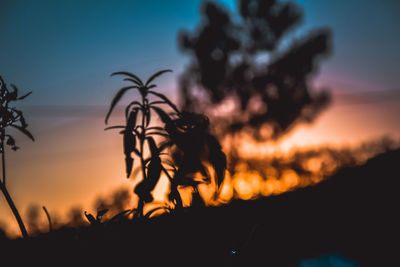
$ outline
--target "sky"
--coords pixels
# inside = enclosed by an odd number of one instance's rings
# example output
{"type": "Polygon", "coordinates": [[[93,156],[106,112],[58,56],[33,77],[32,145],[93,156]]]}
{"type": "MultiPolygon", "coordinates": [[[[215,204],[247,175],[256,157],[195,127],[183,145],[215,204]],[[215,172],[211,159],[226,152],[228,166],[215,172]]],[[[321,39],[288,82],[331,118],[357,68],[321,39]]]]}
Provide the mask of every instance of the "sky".
{"type": "MultiPolygon", "coordinates": [[[[177,77],[184,70],[189,58],[178,50],[177,33],[182,29],[193,30],[199,22],[199,12],[200,0],[144,1],[104,1],[0,0],[0,74],[8,84],[13,83],[23,92],[34,91],[19,107],[24,111],[29,127],[36,139],[34,143],[15,133],[18,145],[22,148],[17,152],[6,151],[8,187],[23,215],[30,202],[46,206],[50,212],[65,212],[71,206],[80,205],[90,211],[95,197],[107,193],[110,189],[133,184],[125,178],[121,139],[115,132],[104,132],[104,117],[112,97],[123,84],[119,78],[109,76],[112,72],[126,70],[145,78],[160,69],[173,68],[173,74],[167,74],[158,80],[160,91],[176,99],[177,77]]],[[[398,30],[400,3],[394,0],[375,1],[347,0],[336,1],[296,0],[305,12],[304,22],[292,33],[297,37],[317,27],[331,27],[333,34],[333,54],[321,63],[321,68],[314,80],[316,87],[328,87],[334,96],[332,105],[311,125],[302,125],[295,129],[277,146],[283,150],[324,144],[340,146],[353,145],[385,135],[400,139],[400,92],[398,71],[400,67],[400,34],[398,30]]],[[[11,227],[15,224],[5,200],[0,197],[0,220],[11,227]]],[[[236,1],[223,0],[219,2],[231,10],[235,9],[236,1]]],[[[119,116],[111,117],[111,124],[119,122],[119,116]]],[[[256,153],[264,152],[261,146],[256,153]]]]}

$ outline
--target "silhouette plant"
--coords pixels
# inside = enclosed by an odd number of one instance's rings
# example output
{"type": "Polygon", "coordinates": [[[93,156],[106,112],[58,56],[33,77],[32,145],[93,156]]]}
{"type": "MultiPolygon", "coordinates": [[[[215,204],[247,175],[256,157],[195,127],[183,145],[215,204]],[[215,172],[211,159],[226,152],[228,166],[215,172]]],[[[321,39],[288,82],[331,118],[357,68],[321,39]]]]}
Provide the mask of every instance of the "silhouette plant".
{"type": "Polygon", "coordinates": [[[226,157],[222,150],[222,148],[218,141],[210,132],[209,126],[210,124],[206,116],[199,114],[187,112],[183,112],[180,117],[166,124],[166,129],[172,142],[175,146],[172,154],[173,162],[168,162],[174,174],[171,184],[171,191],[169,195],[169,199],[174,199],[174,194],[177,194],[177,186],[189,186],[193,188],[193,193],[192,204],[204,204],[199,196],[198,185],[201,183],[210,183],[212,178],[206,166],[207,162],[215,171],[214,179],[217,186],[214,197],[216,198],[218,194],[218,189],[222,182],[225,176],[226,164],[226,157]],[[196,179],[196,173],[200,173],[203,178],[196,179]]]}
{"type": "MultiPolygon", "coordinates": [[[[216,174],[216,182],[218,186],[222,183],[226,166],[226,159],[217,140],[208,132],[208,120],[205,116],[181,111],[164,95],[153,90],[157,86],[152,83],[156,77],[172,70],[162,70],[152,75],[144,84],[135,74],[127,72],[116,72],[110,76],[121,75],[128,77],[123,80],[133,84],[120,89],[113,99],[105,120],[107,125],[109,117],[122,96],[129,90],[134,89],[140,91],[141,101],[133,101],[126,106],[125,113],[126,125],[111,126],[105,129],[122,129],[120,133],[123,134],[123,142],[127,179],[141,170],[142,181],[137,184],[134,191],[139,196],[135,217],[143,217],[143,208],[145,204],[153,201],[152,193],[163,172],[170,182],[169,200],[178,208],[183,208],[182,200],[178,190],[178,186],[192,186],[195,190],[200,182],[210,182],[211,178],[203,162],[208,161],[214,169],[216,174]],[[152,126],[151,121],[154,112],[164,125],[164,127],[152,126]],[[194,181],[194,175],[199,172],[205,177],[200,181],[194,181]],[[140,161],[140,166],[133,170],[135,155],[140,161]],[[166,105],[172,112],[168,113],[159,105],[166,105]],[[168,148],[173,152],[172,157],[166,152],[168,148]],[[156,142],[156,137],[161,138],[160,142],[156,142]],[[152,101],[149,96],[157,98],[152,101]],[[137,123],[138,119],[142,121],[137,123]]],[[[163,209],[169,212],[169,208],[159,207],[155,210],[163,209]]]]}
{"type": "Polygon", "coordinates": [[[119,75],[123,75],[128,77],[123,80],[134,83],[132,85],[121,88],[113,99],[105,120],[107,125],[108,119],[117,103],[126,92],[131,89],[137,89],[141,97],[141,102],[137,101],[133,101],[125,109],[126,126],[114,126],[106,128],[106,130],[120,128],[122,129],[126,171],[127,179],[131,176],[134,160],[131,153],[134,153],[140,160],[140,165],[142,173],[142,180],[135,188],[134,192],[139,196],[139,200],[136,215],[142,218],[144,204],[152,201],[153,198],[150,192],[154,189],[159,179],[162,171],[170,177],[168,173],[162,165],[160,155],[165,148],[169,145],[165,142],[161,145],[157,147],[154,137],[156,136],[167,137],[168,135],[163,128],[157,127],[150,127],[151,115],[151,110],[153,110],[161,117],[170,117],[160,108],[156,106],[160,104],[166,104],[173,109],[176,114],[179,114],[177,107],[165,96],[152,90],[156,85],[150,83],[156,78],[166,72],[171,72],[171,70],[163,70],[154,74],[144,83],[136,75],[126,72],[115,72],[110,76],[119,75]],[[150,158],[145,158],[145,142],[149,147],[151,154],[150,158]],[[150,102],[148,96],[153,95],[162,100],[150,102]],[[137,120],[139,113],[141,117],[141,123],[137,124],[137,120]]]}
{"type": "Polygon", "coordinates": [[[49,232],[51,232],[53,228],[53,226],[51,218],[49,213],[46,207],[44,206],[42,206],[42,208],[46,215],[48,221],[49,227],[49,232]]]}
{"type": "Polygon", "coordinates": [[[6,174],[5,151],[5,145],[9,145],[14,152],[20,148],[16,144],[15,139],[11,135],[6,133],[6,129],[13,127],[34,141],[34,137],[32,135],[27,129],[28,124],[27,124],[21,111],[12,106],[12,103],[17,101],[22,100],[31,94],[30,92],[22,96],[18,96],[18,88],[11,84],[13,91],[9,90],[1,76],[0,77],[0,141],[0,150],[2,157],[2,179],[0,182],[0,188],[16,219],[23,237],[26,238],[28,235],[24,224],[11,196],[8,191],[6,185],[6,174]]]}
{"type": "Polygon", "coordinates": [[[102,218],[108,211],[108,209],[104,209],[99,211],[98,211],[95,218],[92,214],[86,212],[86,210],[84,213],[87,219],[90,223],[92,225],[96,225],[101,223],[102,218]]]}

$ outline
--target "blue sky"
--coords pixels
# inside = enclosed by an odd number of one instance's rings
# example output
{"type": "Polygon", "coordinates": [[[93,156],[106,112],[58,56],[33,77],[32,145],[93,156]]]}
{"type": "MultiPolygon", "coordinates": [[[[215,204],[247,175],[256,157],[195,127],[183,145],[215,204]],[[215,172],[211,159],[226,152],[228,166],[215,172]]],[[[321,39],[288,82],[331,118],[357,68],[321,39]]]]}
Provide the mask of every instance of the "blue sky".
{"type": "Polygon", "coordinates": [[[2,34],[0,48],[1,67],[0,72],[6,79],[35,92],[29,101],[33,104],[91,104],[106,103],[113,92],[109,90],[113,81],[108,75],[112,72],[123,69],[128,69],[141,75],[147,75],[160,68],[169,68],[178,69],[181,60],[176,47],[176,32],[179,26],[188,26],[187,22],[195,23],[197,12],[197,5],[192,1],[175,1],[173,5],[169,5],[164,1],[153,2],[149,1],[116,1],[111,6],[110,1],[6,1],[1,9],[0,33],[2,34]]]}
{"type": "MultiPolygon", "coordinates": [[[[177,32],[183,28],[192,30],[199,20],[198,11],[200,0],[188,1],[181,0],[165,1],[112,1],[62,1],[40,0],[36,1],[2,0],[0,12],[0,72],[7,81],[12,81],[22,88],[35,92],[27,102],[34,104],[106,104],[113,93],[111,89],[116,82],[107,75],[111,72],[124,69],[146,76],[152,72],[161,68],[171,68],[175,70],[174,76],[169,77],[173,82],[184,66],[186,56],[179,52],[176,39],[177,32]]],[[[358,0],[342,1],[313,1],[297,0],[306,13],[303,25],[296,30],[303,34],[313,28],[321,26],[331,27],[334,33],[334,55],[322,64],[323,68],[322,75],[330,75],[347,82],[364,84],[371,90],[395,89],[398,83],[397,71],[400,66],[400,54],[397,50],[400,43],[400,34],[396,26],[400,24],[399,18],[396,13],[399,8],[398,1],[362,1],[358,0]]],[[[237,1],[219,1],[233,9],[237,1]]]]}

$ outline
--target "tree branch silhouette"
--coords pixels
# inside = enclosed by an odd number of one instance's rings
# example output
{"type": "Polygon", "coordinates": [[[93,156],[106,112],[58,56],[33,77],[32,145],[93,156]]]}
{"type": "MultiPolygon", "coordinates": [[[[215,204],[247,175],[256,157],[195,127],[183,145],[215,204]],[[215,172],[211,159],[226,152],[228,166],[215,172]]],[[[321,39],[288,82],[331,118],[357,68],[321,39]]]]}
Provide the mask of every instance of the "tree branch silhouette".
{"type": "Polygon", "coordinates": [[[321,111],[329,104],[330,96],[327,91],[314,91],[310,83],[311,77],[315,74],[320,60],[330,54],[331,32],[327,29],[317,29],[302,37],[291,42],[289,32],[300,23],[303,17],[303,12],[295,3],[270,0],[240,0],[238,3],[237,20],[231,20],[232,15],[219,4],[208,1],[204,2],[201,11],[202,21],[194,32],[181,31],[179,35],[179,43],[182,51],[190,55],[191,61],[180,79],[180,90],[182,97],[182,106],[184,110],[197,111],[201,110],[211,117],[217,126],[215,130],[221,136],[243,132],[250,134],[256,140],[276,139],[283,135],[299,123],[312,122],[321,111]]]}
{"type": "Polygon", "coordinates": [[[17,146],[14,138],[10,135],[6,133],[6,129],[10,127],[15,128],[28,137],[34,142],[34,138],[32,135],[27,129],[28,124],[26,122],[22,112],[11,105],[14,102],[22,100],[31,94],[30,92],[22,96],[18,96],[18,88],[11,84],[13,91],[9,90],[1,76],[0,77],[0,120],[0,145],[2,157],[2,173],[3,177],[0,183],[0,188],[13,214],[16,219],[23,237],[27,239],[28,235],[25,226],[11,196],[8,191],[6,185],[6,173],[5,150],[5,145],[10,146],[12,150],[16,151],[20,148],[17,146]]]}

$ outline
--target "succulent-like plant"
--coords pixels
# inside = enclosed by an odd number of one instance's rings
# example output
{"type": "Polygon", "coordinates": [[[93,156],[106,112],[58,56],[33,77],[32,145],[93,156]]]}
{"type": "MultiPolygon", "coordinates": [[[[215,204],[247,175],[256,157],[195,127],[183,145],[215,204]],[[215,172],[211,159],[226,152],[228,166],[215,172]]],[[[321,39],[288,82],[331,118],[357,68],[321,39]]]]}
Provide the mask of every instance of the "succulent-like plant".
{"type": "Polygon", "coordinates": [[[6,144],[13,150],[15,151],[19,149],[13,136],[7,133],[7,129],[11,127],[16,129],[34,141],[34,137],[27,129],[28,124],[26,122],[22,112],[14,107],[13,108],[12,104],[25,98],[31,94],[31,92],[21,96],[19,96],[18,89],[16,86],[11,84],[12,90],[11,92],[0,75],[0,152],[2,156],[2,179],[0,182],[0,188],[18,223],[23,237],[29,237],[20,215],[6,187],[6,174],[5,151],[6,144]]]}
{"type": "Polygon", "coordinates": [[[188,185],[197,188],[197,183],[210,181],[210,177],[203,163],[207,159],[215,169],[217,174],[217,184],[221,185],[226,166],[226,159],[217,140],[208,133],[208,119],[201,115],[182,112],[164,95],[154,90],[156,85],[152,83],[156,77],[172,70],[162,70],[152,75],[144,84],[138,76],[128,72],[118,72],[111,74],[127,76],[124,80],[133,83],[131,85],[121,88],[112,100],[110,108],[106,116],[105,122],[107,125],[109,117],[117,104],[124,94],[131,89],[138,90],[142,101],[133,101],[127,105],[125,111],[126,125],[111,126],[105,129],[121,129],[125,157],[126,173],[128,178],[140,168],[142,175],[142,181],[137,184],[134,191],[139,197],[138,206],[135,213],[135,217],[143,217],[143,205],[153,201],[152,193],[163,172],[170,181],[171,189],[169,196],[170,201],[177,207],[182,207],[182,201],[177,187],[181,185],[188,185]],[[164,127],[150,125],[153,113],[157,114],[164,127]],[[203,181],[194,181],[190,176],[198,171],[205,176],[203,181]],[[140,159],[140,166],[134,170],[134,156],[140,159]],[[172,146],[174,154],[172,158],[165,151],[172,146]],[[167,106],[171,112],[167,113],[161,106],[167,106]],[[183,160],[178,159],[178,154],[184,156],[183,160]],[[204,159],[205,148],[209,152],[204,159]],[[160,142],[156,142],[157,138],[161,138],[160,142]]]}
{"type": "Polygon", "coordinates": [[[105,209],[97,211],[96,217],[95,218],[92,214],[88,213],[85,210],[84,214],[87,219],[91,225],[94,225],[101,224],[101,221],[103,217],[109,210],[108,209],[105,209]]]}

